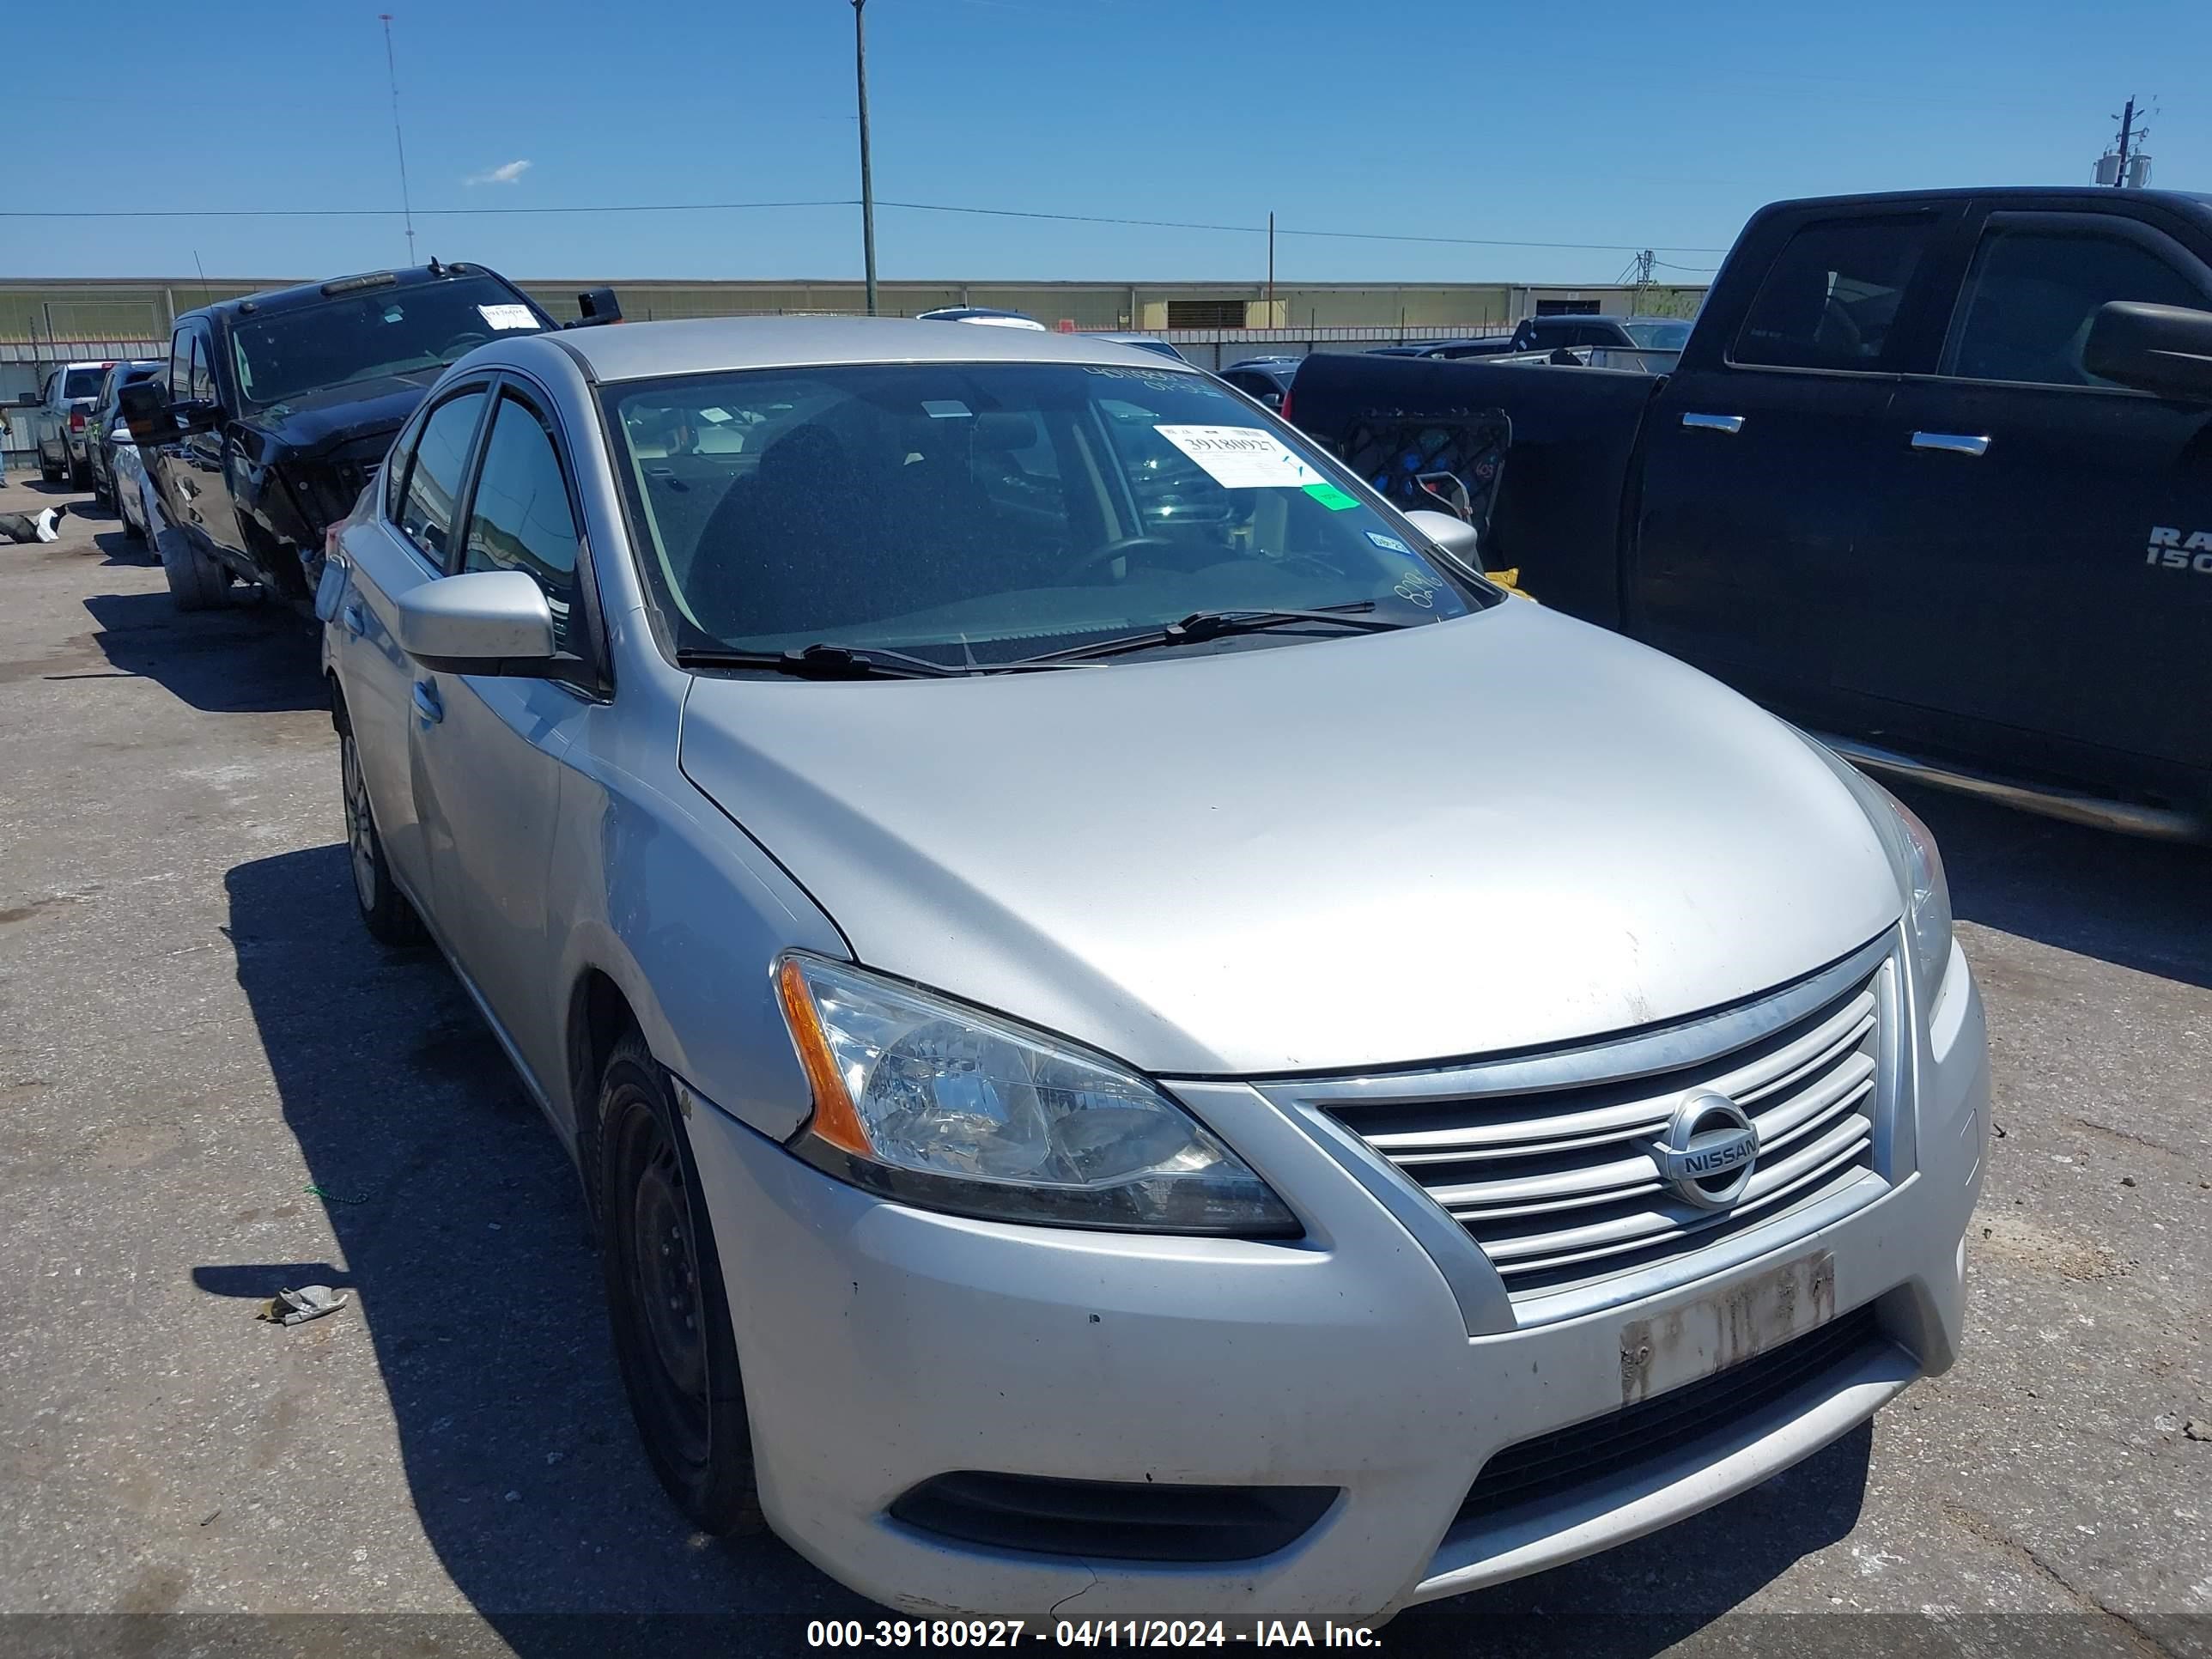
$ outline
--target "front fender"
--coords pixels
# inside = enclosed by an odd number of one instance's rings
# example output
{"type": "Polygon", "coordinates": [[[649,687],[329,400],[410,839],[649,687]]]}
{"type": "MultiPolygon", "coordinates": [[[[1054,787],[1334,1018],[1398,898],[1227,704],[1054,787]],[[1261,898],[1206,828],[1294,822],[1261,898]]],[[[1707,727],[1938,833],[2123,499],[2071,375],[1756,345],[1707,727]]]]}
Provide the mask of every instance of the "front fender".
{"type": "MultiPolygon", "coordinates": [[[[802,889],[674,769],[672,751],[665,776],[647,780],[607,770],[585,774],[581,787],[598,791],[597,810],[562,810],[562,831],[554,850],[553,890],[595,896],[567,927],[556,983],[569,1054],[579,1054],[580,988],[597,971],[620,990],[655,1057],[720,1104],[772,1138],[786,1139],[806,1120],[811,1099],[774,994],[771,967],[781,952],[795,947],[840,957],[850,955],[843,938],[802,889]]],[[[595,1084],[571,1061],[557,1080],[556,1116],[573,1148],[595,1084]]]]}

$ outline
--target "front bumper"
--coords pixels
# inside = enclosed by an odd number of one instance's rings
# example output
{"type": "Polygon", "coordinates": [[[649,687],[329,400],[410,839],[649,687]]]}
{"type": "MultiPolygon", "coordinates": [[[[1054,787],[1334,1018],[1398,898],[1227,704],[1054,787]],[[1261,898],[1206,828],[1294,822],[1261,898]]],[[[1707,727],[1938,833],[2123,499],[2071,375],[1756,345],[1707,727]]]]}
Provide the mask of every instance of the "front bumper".
{"type": "Polygon", "coordinates": [[[1960,1338],[1964,1231],[1980,1184],[1989,1077],[1978,994],[1956,950],[1917,1057],[1920,1155],[1915,1172],[1875,1203],[1717,1276],[1605,1313],[1474,1338],[1437,1263],[1383,1205],[1283,1113],[1243,1085],[1205,1085],[1202,1114],[1307,1220],[1308,1237],[1284,1243],[1114,1235],[982,1223],[901,1207],[834,1182],[702,1102],[688,1125],[727,1280],[766,1514],[781,1534],[835,1577],[908,1612],[1043,1616],[1072,1602],[1087,1616],[1384,1618],[1404,1606],[1518,1577],[1628,1540],[1746,1489],[1840,1436],[1920,1376],[1948,1369],[1960,1338]],[[1624,1403],[1623,1330],[1631,1320],[1678,1329],[1778,1268],[1819,1253],[1831,1258],[1835,1314],[1874,1306],[1881,1337],[1790,1394],[1662,1456],[1561,1497],[1455,1524],[1462,1500],[1492,1453],[1535,1435],[1617,1412],[1624,1403]],[[930,1477],[964,1469],[1096,1481],[1338,1487],[1340,1497],[1296,1543],[1255,1561],[1164,1565],[1042,1554],[960,1543],[889,1518],[893,1501],[930,1477]]]}

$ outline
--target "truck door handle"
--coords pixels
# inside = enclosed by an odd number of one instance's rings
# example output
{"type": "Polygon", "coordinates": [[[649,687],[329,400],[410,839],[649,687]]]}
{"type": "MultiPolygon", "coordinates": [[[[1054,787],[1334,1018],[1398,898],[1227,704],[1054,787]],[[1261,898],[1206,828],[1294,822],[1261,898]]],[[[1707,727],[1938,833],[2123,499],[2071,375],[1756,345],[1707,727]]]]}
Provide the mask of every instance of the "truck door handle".
{"type": "Polygon", "coordinates": [[[357,638],[366,632],[366,618],[359,600],[354,599],[347,602],[341,611],[341,620],[349,633],[357,638]]]}
{"type": "Polygon", "coordinates": [[[1911,446],[1914,450],[1956,454],[1971,458],[1978,458],[1986,454],[1990,441],[1987,435],[1973,435],[1917,431],[1911,434],[1911,446]]]}
{"type": "Polygon", "coordinates": [[[412,702],[416,714],[427,726],[442,721],[443,714],[441,700],[434,683],[418,679],[412,684],[412,702]]]}
{"type": "Polygon", "coordinates": [[[1686,411],[1681,417],[1681,425],[1688,428],[1707,430],[1731,435],[1740,434],[1744,423],[1744,417],[1739,415],[1722,415],[1686,411]]]}

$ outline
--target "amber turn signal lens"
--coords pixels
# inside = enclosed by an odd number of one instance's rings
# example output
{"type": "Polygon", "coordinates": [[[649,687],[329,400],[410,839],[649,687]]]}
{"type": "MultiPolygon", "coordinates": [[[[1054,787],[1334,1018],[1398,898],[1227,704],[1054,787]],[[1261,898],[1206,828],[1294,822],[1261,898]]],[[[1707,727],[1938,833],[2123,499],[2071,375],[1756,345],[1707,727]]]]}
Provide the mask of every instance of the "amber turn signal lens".
{"type": "Polygon", "coordinates": [[[857,1156],[872,1158],[876,1155],[832,1057],[811,994],[797,960],[786,958],[778,968],[778,986],[784,1014],[811,1091],[815,1112],[810,1127],[817,1137],[857,1156]]]}

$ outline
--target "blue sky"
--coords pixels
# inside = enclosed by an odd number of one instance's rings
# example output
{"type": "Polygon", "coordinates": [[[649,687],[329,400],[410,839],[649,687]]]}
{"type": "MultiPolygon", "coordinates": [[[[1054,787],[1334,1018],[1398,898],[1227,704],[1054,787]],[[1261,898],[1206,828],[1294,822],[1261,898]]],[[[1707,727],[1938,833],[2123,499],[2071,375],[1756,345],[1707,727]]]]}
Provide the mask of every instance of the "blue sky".
{"type": "MultiPolygon", "coordinates": [[[[2212,8],[2200,0],[2074,5],[2019,0],[1811,6],[1786,1],[1501,7],[1462,0],[868,0],[870,74],[878,198],[1250,226],[1277,214],[1279,280],[1611,281],[1639,244],[1680,266],[1711,266],[1754,206],[1784,195],[1954,184],[2086,181],[2126,94],[2158,95],[2154,183],[2212,189],[2212,8]],[[1301,229],[1618,245],[1617,250],[1440,246],[1298,236],[1301,229]]],[[[857,194],[850,5],[844,0],[380,1],[392,9],[419,252],[487,261],[520,277],[857,276],[861,264],[857,210],[436,216],[419,210],[847,198],[857,194]]],[[[397,208],[399,198],[377,0],[190,4],[12,6],[3,31],[11,64],[54,66],[81,89],[70,121],[20,120],[0,200],[0,275],[189,275],[296,276],[398,264],[406,250],[398,219],[232,218],[216,209],[397,208]],[[118,106],[139,101],[155,147],[137,163],[119,160],[118,106]],[[22,219],[26,210],[189,210],[185,219],[22,219]]],[[[1265,270],[1264,238],[1244,234],[977,217],[881,208],[878,265],[884,278],[1255,278],[1265,270]]],[[[14,76],[20,109],[43,109],[44,71],[14,76]]]]}

